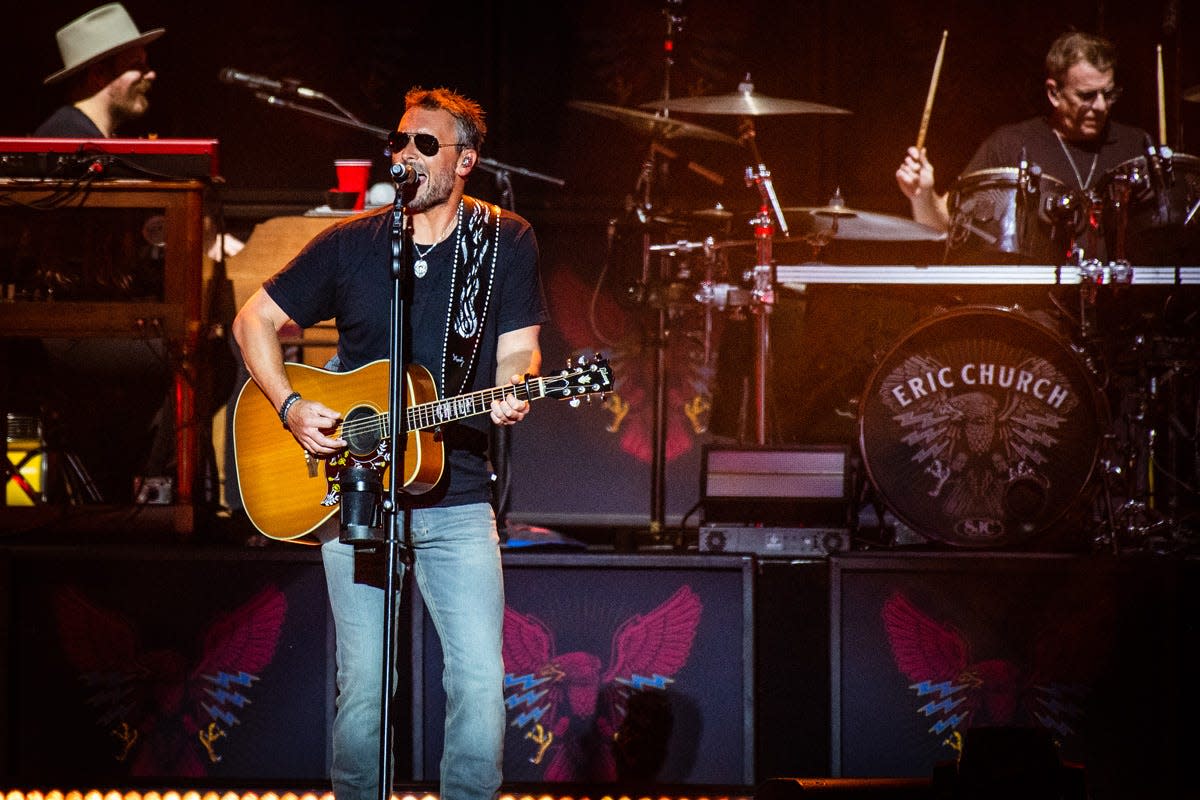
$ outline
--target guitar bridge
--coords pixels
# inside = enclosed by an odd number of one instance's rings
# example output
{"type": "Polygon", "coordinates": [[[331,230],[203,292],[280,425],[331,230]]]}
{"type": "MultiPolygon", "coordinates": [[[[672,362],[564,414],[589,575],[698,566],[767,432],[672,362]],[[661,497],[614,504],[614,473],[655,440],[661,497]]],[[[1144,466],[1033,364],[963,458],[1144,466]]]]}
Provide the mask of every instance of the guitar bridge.
{"type": "Polygon", "coordinates": [[[317,477],[317,469],[318,471],[317,461],[309,451],[305,450],[305,458],[308,475],[311,479],[317,477]]]}

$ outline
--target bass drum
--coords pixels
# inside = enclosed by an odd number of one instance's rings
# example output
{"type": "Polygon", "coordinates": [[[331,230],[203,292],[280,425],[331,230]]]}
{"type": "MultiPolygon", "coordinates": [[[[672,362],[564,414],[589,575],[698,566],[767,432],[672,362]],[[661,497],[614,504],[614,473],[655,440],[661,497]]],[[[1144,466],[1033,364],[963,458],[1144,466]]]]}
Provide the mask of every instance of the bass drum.
{"type": "Polygon", "coordinates": [[[1144,155],[1126,161],[1105,173],[1097,183],[1096,192],[1103,209],[1103,224],[1108,251],[1114,259],[1123,259],[1134,265],[1196,265],[1200,260],[1200,157],[1176,153],[1170,160],[1170,169],[1165,188],[1156,194],[1148,159],[1144,155]]]}
{"type": "Polygon", "coordinates": [[[966,307],[926,319],[906,334],[882,360],[869,379],[859,406],[859,442],[867,475],[884,502],[901,521],[923,535],[953,545],[972,548],[1001,547],[1022,542],[1053,526],[1080,498],[1096,464],[1106,420],[1102,401],[1085,366],[1055,333],[1017,312],[994,307],[966,307]]]}
{"type": "Polygon", "coordinates": [[[1082,214],[1074,215],[1067,221],[1056,225],[1047,214],[1047,208],[1058,206],[1059,199],[1070,196],[1066,187],[1060,180],[1041,174],[1036,190],[1023,197],[1019,189],[1020,170],[1005,167],[979,170],[960,177],[949,195],[948,205],[951,221],[946,247],[946,263],[1015,263],[1056,265],[1063,263],[1073,235],[1083,224],[1082,214]]]}

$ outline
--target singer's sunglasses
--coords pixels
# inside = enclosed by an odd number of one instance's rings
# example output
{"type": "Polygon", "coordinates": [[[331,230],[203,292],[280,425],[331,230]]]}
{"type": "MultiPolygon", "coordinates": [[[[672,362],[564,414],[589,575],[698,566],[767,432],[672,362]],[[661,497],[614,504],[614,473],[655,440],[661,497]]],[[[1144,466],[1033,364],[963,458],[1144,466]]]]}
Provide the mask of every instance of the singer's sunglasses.
{"type": "Polygon", "coordinates": [[[392,131],[388,136],[387,142],[389,151],[393,154],[401,152],[411,139],[414,143],[417,150],[426,157],[432,157],[436,155],[441,147],[462,147],[469,146],[469,143],[462,142],[450,143],[440,143],[433,134],[419,133],[412,134],[400,131],[392,131]]]}

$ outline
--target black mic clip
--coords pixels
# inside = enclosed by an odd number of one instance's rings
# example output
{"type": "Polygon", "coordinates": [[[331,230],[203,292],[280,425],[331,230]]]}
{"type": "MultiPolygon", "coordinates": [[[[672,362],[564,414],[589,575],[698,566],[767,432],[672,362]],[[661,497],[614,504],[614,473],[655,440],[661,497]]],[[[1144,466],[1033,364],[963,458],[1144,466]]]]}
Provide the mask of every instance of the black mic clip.
{"type": "Polygon", "coordinates": [[[340,488],[340,542],[350,544],[356,548],[371,547],[382,541],[382,516],[381,501],[384,490],[378,472],[367,466],[356,465],[344,469],[339,476],[340,488]]]}

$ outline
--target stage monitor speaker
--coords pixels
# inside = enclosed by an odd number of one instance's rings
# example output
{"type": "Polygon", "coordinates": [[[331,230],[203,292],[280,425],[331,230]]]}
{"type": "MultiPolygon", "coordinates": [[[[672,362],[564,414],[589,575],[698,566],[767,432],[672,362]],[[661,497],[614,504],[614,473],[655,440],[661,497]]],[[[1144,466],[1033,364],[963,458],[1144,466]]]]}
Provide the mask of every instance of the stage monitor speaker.
{"type": "Polygon", "coordinates": [[[162,785],[216,786],[256,781],[313,783],[328,780],[329,732],[334,697],[332,631],[322,567],[316,550],[212,553],[109,545],[103,548],[24,547],[0,550],[0,604],[9,633],[0,642],[0,774],[9,785],[119,786],[147,780],[162,785]]]}
{"type": "MultiPolygon", "coordinates": [[[[506,608],[504,624],[507,721],[503,770],[506,782],[595,784],[613,782],[645,784],[750,785],[754,777],[752,557],[504,553],[506,608]]],[[[444,695],[441,678],[442,651],[431,621],[414,592],[413,699],[414,779],[436,780],[444,738],[444,695]]]]}
{"type": "Polygon", "coordinates": [[[701,495],[704,520],[708,522],[774,523],[780,525],[837,527],[844,523],[850,490],[849,448],[838,445],[819,445],[744,449],[709,445],[703,448],[701,480],[701,495]]]}
{"type": "Polygon", "coordinates": [[[1167,744],[1188,738],[1182,643],[1188,636],[1180,617],[1184,565],[1167,561],[1038,554],[851,554],[830,557],[831,774],[838,777],[930,777],[936,764],[956,761],[972,732],[984,728],[1045,728],[1053,738],[1063,762],[1083,766],[1096,797],[1172,796],[1180,770],[1179,756],[1189,751],[1167,744]]]}

